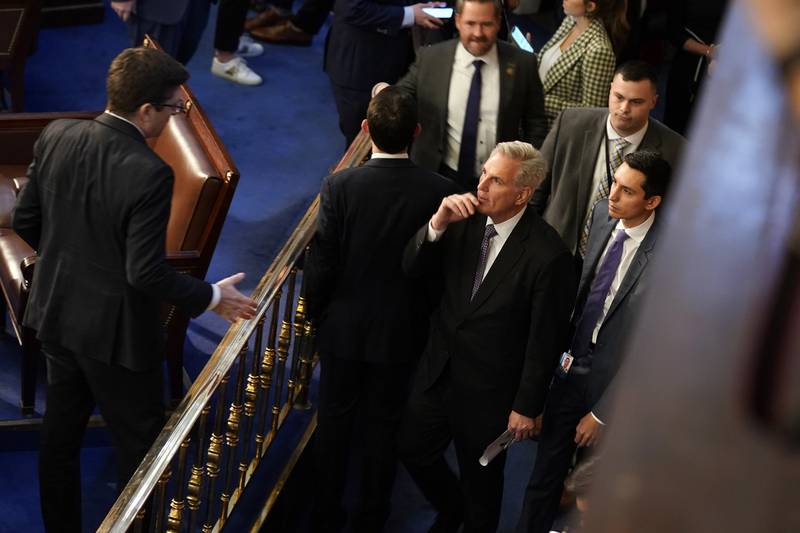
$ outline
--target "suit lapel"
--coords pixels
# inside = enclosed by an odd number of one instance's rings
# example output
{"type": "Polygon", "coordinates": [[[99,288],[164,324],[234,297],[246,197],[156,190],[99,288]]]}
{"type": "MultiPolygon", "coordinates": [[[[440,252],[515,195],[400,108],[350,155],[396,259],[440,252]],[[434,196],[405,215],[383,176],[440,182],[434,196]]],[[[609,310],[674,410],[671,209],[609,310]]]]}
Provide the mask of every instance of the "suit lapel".
{"type": "MultiPolygon", "coordinates": [[[[504,47],[498,41],[497,45],[498,61],[500,71],[499,75],[500,83],[500,94],[499,111],[510,108],[514,89],[514,80],[516,76],[517,67],[516,60],[510,52],[512,49],[504,47]]],[[[504,117],[508,116],[508,113],[499,112],[497,119],[497,138],[501,138],[500,133],[504,131],[505,124],[503,124],[504,117]]]]}
{"type": "MultiPolygon", "coordinates": [[[[474,298],[467,307],[469,311],[476,309],[482,305],[502,281],[506,279],[511,271],[525,252],[525,242],[529,238],[531,210],[526,211],[506,241],[480,286],[474,298]]],[[[474,281],[474,271],[467,296],[471,293],[472,285],[474,281]]],[[[479,242],[477,248],[481,247],[479,242]]]]}
{"type": "Polygon", "coordinates": [[[652,254],[653,248],[657,238],[656,221],[654,221],[654,225],[650,229],[636,253],[628,270],[611,304],[604,320],[604,322],[613,314],[638,280],[645,268],[652,254]]]}
{"type": "Polygon", "coordinates": [[[589,198],[594,196],[594,191],[591,190],[593,182],[595,166],[597,162],[599,149],[604,138],[606,120],[608,115],[604,113],[602,119],[590,129],[588,129],[584,132],[584,136],[581,156],[579,160],[578,177],[578,187],[576,207],[577,211],[576,216],[576,220],[580,220],[578,228],[578,238],[583,228],[582,224],[584,220],[585,214],[589,208],[589,198]]]}
{"type": "Polygon", "coordinates": [[[449,92],[456,49],[459,43],[458,39],[453,39],[448,44],[447,53],[435,55],[432,62],[435,66],[433,73],[431,71],[433,83],[436,84],[432,89],[431,93],[435,109],[441,110],[440,114],[441,132],[447,132],[447,123],[449,92]]]}
{"type": "Polygon", "coordinates": [[[660,149],[662,142],[661,136],[654,126],[654,122],[650,121],[649,122],[647,130],[637,150],[651,150],[660,151],[660,149]]]}

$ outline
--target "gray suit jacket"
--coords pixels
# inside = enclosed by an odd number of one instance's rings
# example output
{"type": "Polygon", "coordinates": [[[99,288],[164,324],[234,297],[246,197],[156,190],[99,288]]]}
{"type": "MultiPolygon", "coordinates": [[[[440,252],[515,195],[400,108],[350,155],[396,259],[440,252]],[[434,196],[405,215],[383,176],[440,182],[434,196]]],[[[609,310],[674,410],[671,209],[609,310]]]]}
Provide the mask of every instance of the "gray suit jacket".
{"type": "MultiPolygon", "coordinates": [[[[581,232],[590,199],[594,193],[591,188],[597,158],[604,135],[608,108],[574,108],[564,110],[559,116],[543,143],[541,151],[548,163],[548,171],[544,180],[531,199],[531,203],[537,212],[558,231],[568,248],[575,251],[581,232]]],[[[647,131],[638,149],[658,151],[675,169],[686,139],[651,117],[647,131]]]]}
{"type": "MultiPolygon", "coordinates": [[[[604,422],[608,420],[610,399],[609,389],[623,361],[622,357],[625,353],[625,346],[632,333],[635,322],[641,311],[642,298],[647,286],[647,270],[652,258],[657,239],[660,219],[656,213],[656,219],[639,247],[607,313],[599,330],[592,356],[592,369],[589,375],[588,389],[586,398],[587,410],[592,412],[604,422]]],[[[612,232],[618,221],[608,215],[608,199],[597,202],[592,214],[592,222],[573,320],[577,320],[588,296],[600,259],[612,232]]]]}
{"type": "MultiPolygon", "coordinates": [[[[417,165],[435,172],[440,170],[446,144],[448,99],[453,64],[458,38],[420,49],[416,60],[407,73],[397,84],[416,97],[422,132],[412,146],[411,158],[417,165]]],[[[507,43],[497,41],[500,70],[500,99],[496,138],[496,142],[524,140],[539,148],[547,132],[542,87],[538,74],[537,62],[533,55],[522,51],[507,43]]]]}

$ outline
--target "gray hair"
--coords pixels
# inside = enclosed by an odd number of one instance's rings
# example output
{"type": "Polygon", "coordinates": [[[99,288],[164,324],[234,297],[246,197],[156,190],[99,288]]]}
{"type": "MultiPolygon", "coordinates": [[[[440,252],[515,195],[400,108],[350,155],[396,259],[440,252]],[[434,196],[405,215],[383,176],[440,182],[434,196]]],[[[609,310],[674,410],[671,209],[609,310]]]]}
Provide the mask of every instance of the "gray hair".
{"type": "Polygon", "coordinates": [[[492,152],[492,156],[499,154],[519,162],[520,164],[519,170],[515,180],[516,185],[520,187],[529,187],[534,191],[543,180],[547,171],[547,162],[542,156],[540,152],[529,143],[518,141],[511,141],[498,143],[492,152]]]}

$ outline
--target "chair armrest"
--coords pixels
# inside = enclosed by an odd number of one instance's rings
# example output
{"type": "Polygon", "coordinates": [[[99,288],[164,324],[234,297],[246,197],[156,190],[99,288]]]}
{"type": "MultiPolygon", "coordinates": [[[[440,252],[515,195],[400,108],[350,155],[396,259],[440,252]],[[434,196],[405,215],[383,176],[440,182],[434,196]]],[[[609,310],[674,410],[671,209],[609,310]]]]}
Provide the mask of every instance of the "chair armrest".
{"type": "Polygon", "coordinates": [[[28,291],[30,290],[34,272],[34,268],[35,264],[38,260],[38,256],[35,252],[34,254],[28,256],[23,259],[20,264],[20,268],[22,273],[23,281],[23,290],[28,291]]]}

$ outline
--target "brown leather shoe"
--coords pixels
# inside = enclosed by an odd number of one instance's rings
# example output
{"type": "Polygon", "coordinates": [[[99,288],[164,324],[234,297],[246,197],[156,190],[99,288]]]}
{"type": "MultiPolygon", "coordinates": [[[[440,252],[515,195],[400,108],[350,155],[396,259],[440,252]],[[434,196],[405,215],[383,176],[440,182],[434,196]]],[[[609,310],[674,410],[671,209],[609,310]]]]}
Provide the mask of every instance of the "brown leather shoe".
{"type": "Polygon", "coordinates": [[[244,27],[246,31],[250,32],[257,28],[270,27],[284,22],[288,20],[290,16],[281,14],[279,11],[271,7],[256,16],[248,19],[244,22],[244,27]]]}
{"type": "Polygon", "coordinates": [[[310,46],[313,36],[295,27],[289,20],[274,26],[263,28],[257,28],[251,32],[252,37],[269,43],[299,46],[310,46]]]}

